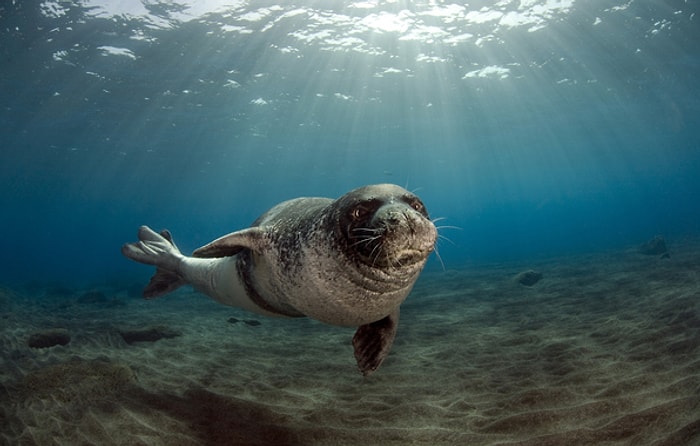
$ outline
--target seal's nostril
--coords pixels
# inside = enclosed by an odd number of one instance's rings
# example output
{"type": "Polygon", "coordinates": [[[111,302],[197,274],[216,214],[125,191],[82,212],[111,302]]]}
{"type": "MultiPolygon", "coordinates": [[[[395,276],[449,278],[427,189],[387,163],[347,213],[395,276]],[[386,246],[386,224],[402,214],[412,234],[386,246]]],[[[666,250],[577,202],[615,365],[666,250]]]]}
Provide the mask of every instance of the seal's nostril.
{"type": "Polygon", "coordinates": [[[395,211],[390,211],[388,215],[388,219],[390,222],[395,224],[399,222],[401,218],[401,214],[399,212],[395,211]]]}

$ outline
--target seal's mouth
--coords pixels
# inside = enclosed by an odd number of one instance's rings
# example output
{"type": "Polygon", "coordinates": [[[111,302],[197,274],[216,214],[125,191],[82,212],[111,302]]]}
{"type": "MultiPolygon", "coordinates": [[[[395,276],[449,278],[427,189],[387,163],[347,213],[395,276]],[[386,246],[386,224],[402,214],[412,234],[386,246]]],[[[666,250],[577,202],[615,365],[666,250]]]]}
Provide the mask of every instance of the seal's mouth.
{"type": "Polygon", "coordinates": [[[395,266],[409,265],[424,261],[432,250],[426,252],[416,249],[404,249],[397,253],[393,258],[391,263],[395,266]]]}

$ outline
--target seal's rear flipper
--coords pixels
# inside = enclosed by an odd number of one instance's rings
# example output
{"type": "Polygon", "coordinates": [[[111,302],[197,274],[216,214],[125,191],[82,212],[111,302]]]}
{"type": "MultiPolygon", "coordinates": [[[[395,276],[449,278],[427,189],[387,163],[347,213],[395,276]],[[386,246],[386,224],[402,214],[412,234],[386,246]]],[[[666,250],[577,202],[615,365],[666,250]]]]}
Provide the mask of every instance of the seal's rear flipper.
{"type": "Polygon", "coordinates": [[[151,278],[143,293],[144,298],[149,299],[155,298],[173,291],[181,286],[188,284],[179,274],[158,268],[155,273],[151,278]]]}
{"type": "Polygon", "coordinates": [[[378,321],[360,326],[356,332],[352,341],[354,349],[354,353],[359,369],[365,377],[375,371],[381,364],[388,354],[394,341],[398,325],[399,317],[398,307],[393,313],[378,321]]]}
{"type": "Polygon", "coordinates": [[[155,265],[158,269],[143,292],[144,298],[154,298],[172,291],[187,283],[177,272],[179,261],[183,257],[175,244],[171,234],[167,229],[157,233],[146,226],[140,226],[138,236],[140,242],[124,244],[121,250],[123,255],[130,259],[140,263],[155,265]]]}

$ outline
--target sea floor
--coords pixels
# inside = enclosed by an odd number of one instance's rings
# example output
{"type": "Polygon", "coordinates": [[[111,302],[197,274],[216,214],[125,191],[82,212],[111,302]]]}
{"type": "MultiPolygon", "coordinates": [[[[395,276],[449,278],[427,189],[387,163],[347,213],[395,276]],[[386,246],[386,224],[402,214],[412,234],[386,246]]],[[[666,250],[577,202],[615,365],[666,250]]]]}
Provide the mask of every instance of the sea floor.
{"type": "Polygon", "coordinates": [[[700,445],[700,242],[688,240],[672,244],[670,259],[644,255],[633,249],[501,265],[472,266],[425,273],[402,308],[398,337],[389,357],[377,372],[366,378],[357,371],[350,342],[354,330],[328,326],[306,319],[282,320],[260,317],[217,304],[187,289],[150,302],[134,296],[133,290],[102,287],[72,290],[64,287],[0,289],[0,443],[11,445],[468,445],[700,445]],[[530,287],[515,282],[515,275],[530,268],[543,274],[542,280],[530,287]],[[62,342],[67,344],[38,348],[44,342],[62,342]]]}

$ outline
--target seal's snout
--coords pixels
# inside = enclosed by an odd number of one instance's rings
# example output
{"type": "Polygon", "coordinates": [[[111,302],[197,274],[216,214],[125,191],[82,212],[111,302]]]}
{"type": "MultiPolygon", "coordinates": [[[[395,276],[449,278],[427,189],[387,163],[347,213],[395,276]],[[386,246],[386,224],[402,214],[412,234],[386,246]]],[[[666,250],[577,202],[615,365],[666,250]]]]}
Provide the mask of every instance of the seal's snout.
{"type": "Polygon", "coordinates": [[[437,231],[434,225],[425,215],[415,208],[404,203],[391,203],[377,209],[373,218],[373,226],[382,228],[382,252],[387,263],[397,266],[404,266],[424,262],[433,250],[437,236],[437,231]]]}
{"type": "Polygon", "coordinates": [[[406,218],[404,214],[398,211],[390,211],[387,218],[388,223],[395,225],[399,224],[403,221],[402,220],[406,218]]]}
{"type": "Polygon", "coordinates": [[[391,204],[379,208],[375,213],[372,222],[375,226],[385,226],[388,230],[401,231],[409,231],[413,233],[420,233],[424,231],[430,232],[431,227],[434,228],[433,223],[423,214],[411,207],[401,204],[391,204]]]}

